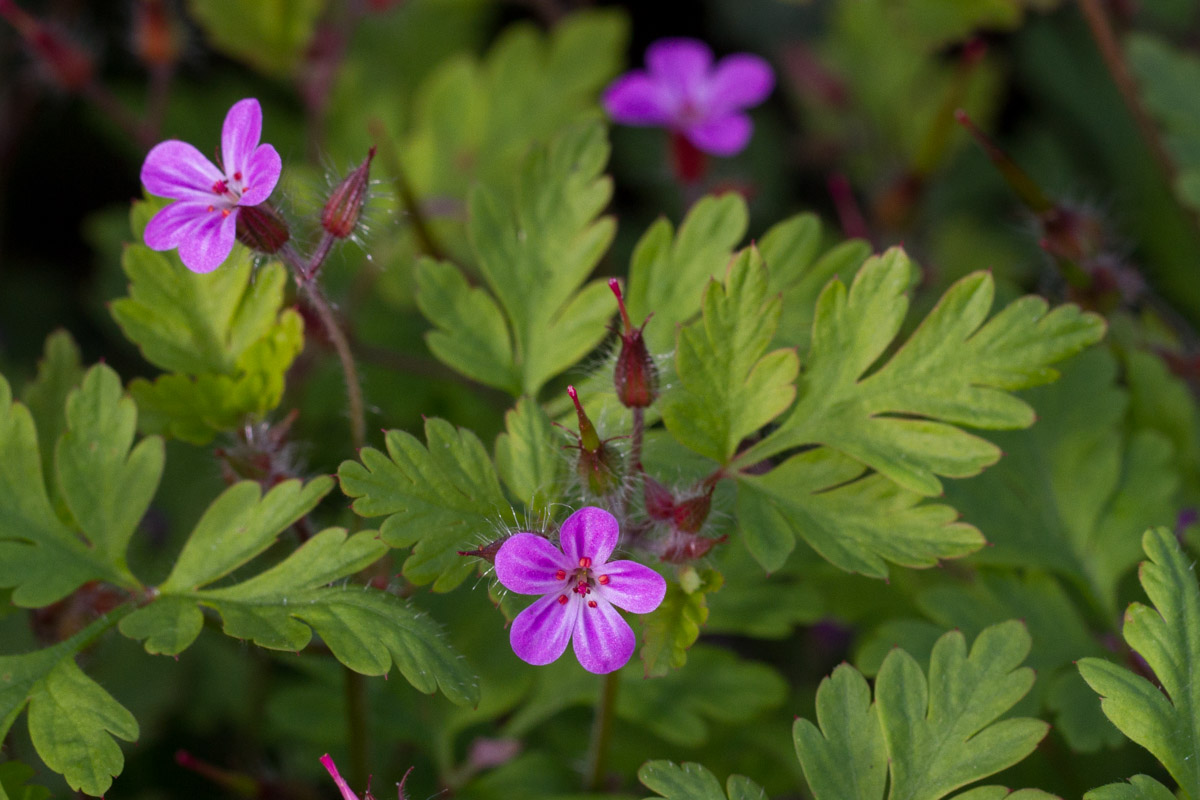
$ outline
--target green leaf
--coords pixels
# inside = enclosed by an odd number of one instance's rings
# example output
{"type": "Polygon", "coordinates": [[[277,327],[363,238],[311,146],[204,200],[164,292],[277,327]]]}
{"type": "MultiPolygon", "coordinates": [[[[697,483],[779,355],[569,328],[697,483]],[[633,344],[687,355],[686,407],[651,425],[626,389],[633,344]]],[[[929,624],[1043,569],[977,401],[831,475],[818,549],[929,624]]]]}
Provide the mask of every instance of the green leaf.
{"type": "Polygon", "coordinates": [[[263,552],[274,543],[279,533],[310,512],[333,487],[333,479],[323,476],[304,484],[295,479],[279,483],[263,496],[259,482],[242,481],[226,489],[208,508],[188,538],[168,577],[158,588],[164,594],[193,591],[223,577],[263,552]]]}
{"type": "Polygon", "coordinates": [[[707,281],[724,276],[734,249],[745,235],[748,223],[748,212],[745,201],[739,193],[731,192],[722,195],[703,197],[690,208],[676,233],[667,219],[659,218],[640,239],[632,255],[626,297],[627,308],[634,322],[638,323],[652,314],[644,330],[645,340],[652,353],[667,352],[673,347],[676,327],[699,312],[707,281]]]}
{"type": "Polygon", "coordinates": [[[562,437],[556,434],[547,415],[540,405],[529,398],[522,398],[505,416],[505,431],[498,436],[495,445],[495,460],[498,473],[512,494],[523,502],[532,513],[539,516],[548,514],[550,507],[563,499],[567,477],[567,461],[561,455],[562,437]]]}
{"type": "Polygon", "coordinates": [[[0,462],[0,586],[15,587],[11,602],[22,607],[42,607],[61,599],[88,580],[104,580],[134,590],[141,586],[125,565],[125,545],[155,492],[162,468],[162,442],[153,438],[145,439],[130,452],[136,413],[113,370],[100,364],[87,372],[81,388],[74,390],[68,398],[67,427],[58,441],[56,463],[59,494],[79,522],[77,527],[64,525],[51,506],[43,480],[36,432],[28,409],[12,402],[8,383],[0,376],[0,451],[6,455],[0,462]]]}
{"type": "Polygon", "coordinates": [[[961,557],[982,547],[985,540],[974,527],[957,521],[957,512],[949,506],[923,503],[921,495],[905,489],[878,475],[864,475],[864,466],[825,447],[797,454],[763,476],[738,473],[737,520],[744,543],[758,562],[770,573],[781,568],[795,545],[795,535],[799,535],[822,556],[842,569],[875,577],[887,577],[887,561],[910,567],[932,566],[942,559],[961,557]]]}
{"type": "Polygon", "coordinates": [[[419,585],[433,582],[435,591],[448,591],[458,585],[476,568],[472,560],[457,555],[458,550],[472,549],[493,539],[496,524],[509,510],[493,466],[481,442],[473,433],[437,419],[428,419],[425,426],[428,450],[414,437],[402,431],[391,430],[384,436],[388,454],[366,447],[360,453],[361,462],[343,461],[338,473],[343,492],[354,499],[353,510],[364,518],[388,515],[380,527],[381,537],[392,547],[414,547],[403,568],[406,577],[419,585]]]}
{"type": "Polygon", "coordinates": [[[796,752],[804,771],[805,777],[816,800],[881,800],[887,778],[888,758],[876,706],[871,703],[871,693],[866,681],[858,671],[843,663],[821,682],[816,694],[816,714],[819,728],[807,719],[797,719],[792,727],[796,752]]]}
{"type": "Polygon", "coordinates": [[[610,244],[615,228],[612,218],[596,218],[611,198],[611,180],[601,174],[610,152],[602,124],[572,125],[545,147],[535,149],[526,160],[514,193],[495,186],[479,186],[470,195],[468,232],[479,269],[495,302],[445,273],[446,267],[424,266],[421,276],[429,295],[417,298],[421,309],[437,328],[430,338],[430,347],[439,358],[477,379],[520,394],[535,396],[546,381],[578,362],[601,342],[616,305],[604,282],[596,281],[580,288],[610,244]],[[479,313],[486,322],[493,354],[499,346],[496,306],[503,310],[512,349],[511,359],[498,356],[494,366],[487,368],[473,351],[479,346],[478,333],[469,330],[477,323],[465,315],[479,313]],[[518,377],[514,386],[505,375],[518,377]]]}
{"type": "Polygon", "coordinates": [[[37,429],[44,477],[54,506],[61,509],[60,516],[67,522],[69,517],[58,491],[57,482],[54,477],[54,449],[66,422],[63,411],[68,393],[80,384],[84,373],[79,348],[67,330],[57,330],[48,336],[45,343],[43,359],[39,362],[36,379],[24,387],[21,398],[29,410],[37,429]]]}
{"type": "Polygon", "coordinates": [[[1200,663],[1200,593],[1191,558],[1184,554],[1173,534],[1164,527],[1145,532],[1141,543],[1149,560],[1141,564],[1140,581],[1155,608],[1134,602],[1126,611],[1123,632],[1126,643],[1146,660],[1161,685],[1161,690],[1145,678],[1111,662],[1095,658],[1082,659],[1078,665],[1084,680],[1100,695],[1102,712],[1128,737],[1151,752],[1175,779],[1185,797],[1200,798],[1200,706],[1195,701],[1193,676],[1200,663]]]}
{"type": "Polygon", "coordinates": [[[1069,362],[1056,385],[1034,389],[1024,395],[1036,410],[1040,422],[1031,431],[995,437],[1008,457],[981,477],[949,485],[946,498],[970,520],[981,527],[993,545],[977,555],[978,561],[1007,566],[1042,567],[1068,578],[1109,617],[1117,615],[1117,583],[1138,560],[1140,552],[1134,531],[1174,521],[1176,510],[1175,491],[1178,484],[1170,443],[1159,431],[1136,428],[1130,433],[1128,392],[1117,386],[1117,365],[1108,353],[1097,348],[1069,362]]]}
{"type": "Polygon", "coordinates": [[[705,293],[702,319],[679,330],[676,351],[677,380],[662,394],[661,409],[667,429],[685,446],[724,465],[730,461],[740,442],[785,411],[796,397],[794,384],[800,365],[794,350],[782,349],[763,355],[774,337],[783,301],[779,295],[768,298],[768,275],[760,255],[751,247],[731,263],[724,285],[711,281],[705,293]]]}
{"type": "Polygon", "coordinates": [[[1084,800],[1176,800],[1175,795],[1158,781],[1147,775],[1134,775],[1126,782],[1109,784],[1089,791],[1084,796],[1084,800]]]}
{"type": "MultiPolygon", "coordinates": [[[[218,271],[197,275],[182,265],[177,255],[155,252],[140,244],[125,249],[121,263],[130,281],[129,296],[112,302],[111,311],[126,337],[136,344],[149,362],[169,372],[153,381],[138,378],[129,387],[144,413],[143,431],[172,435],[197,444],[210,442],[215,433],[239,426],[246,415],[261,415],[277,405],[283,392],[284,374],[303,346],[303,322],[295,309],[282,309],[287,273],[279,263],[270,263],[255,270],[250,252],[239,245],[218,271]]],[[[134,205],[135,221],[152,209],[147,202],[134,205]]]]}
{"type": "Polygon", "coordinates": [[[1102,318],[1069,305],[1050,311],[1044,299],[1030,296],[1017,300],[984,324],[993,298],[993,280],[988,273],[975,273],[954,284],[897,353],[870,374],[863,375],[881,357],[898,332],[906,314],[913,267],[902,250],[894,249],[865,263],[849,289],[836,280],[823,291],[817,305],[811,350],[799,387],[799,401],[777,430],[738,459],[746,465],[803,445],[824,444],[866,464],[910,491],[933,496],[943,491],[938,476],[968,477],[997,461],[1001,452],[993,445],[960,429],[958,425],[997,429],[1028,427],[1034,420],[1031,408],[1008,392],[1054,380],[1058,374],[1048,366],[1097,341],[1105,331],[1102,318]]]}
{"type": "Polygon", "coordinates": [[[642,784],[662,797],[672,800],[748,800],[767,800],[763,788],[750,779],[740,775],[730,775],[724,791],[714,775],[702,765],[692,762],[684,762],[681,766],[666,760],[647,761],[638,771],[638,777],[642,784]]]}
{"type": "Polygon", "coordinates": [[[214,48],[273,77],[287,77],[294,73],[312,38],[316,24],[325,6],[325,0],[263,0],[247,5],[236,0],[188,0],[188,10],[207,35],[214,48]]]}
{"type": "Polygon", "coordinates": [[[0,800],[48,800],[51,795],[50,791],[44,787],[37,785],[28,785],[27,782],[36,774],[32,768],[18,761],[6,761],[0,765],[0,800]]]}
{"type": "Polygon", "coordinates": [[[1022,789],[1013,791],[1004,786],[994,785],[976,787],[956,795],[954,800],[1062,800],[1057,796],[1038,789],[1022,789]]]}
{"type": "Polygon", "coordinates": [[[1200,104],[1193,89],[1200,80],[1200,59],[1191,53],[1177,49],[1150,35],[1140,33],[1129,36],[1126,41],[1126,54],[1147,108],[1165,130],[1164,142],[1175,162],[1178,172],[1175,179],[1175,192],[1180,201],[1194,210],[1200,210],[1200,104]]]}
{"type": "Polygon", "coordinates": [[[74,662],[74,656],[119,619],[119,612],[99,619],[71,638],[52,647],[22,655],[0,656],[0,737],[5,736],[21,710],[29,703],[28,724],[34,746],[47,766],[62,774],[71,788],[96,796],[102,796],[123,766],[123,755],[112,737],[133,741],[138,737],[138,725],[133,716],[99,685],[81,672],[74,662]]]}
{"type": "Polygon", "coordinates": [[[937,800],[955,789],[995,773],[1027,757],[1050,728],[1040,720],[1019,718],[996,721],[1029,691],[1035,679],[1032,670],[1018,667],[1030,650],[1030,638],[1021,622],[1011,621],[985,629],[975,640],[968,657],[964,636],[955,630],[943,636],[933,648],[928,681],[912,657],[902,650],[894,650],[885,660],[876,680],[876,702],[889,757],[892,780],[889,800],[937,800]]]}
{"type": "Polygon", "coordinates": [[[698,573],[693,567],[688,567],[678,581],[668,581],[666,597],[657,609],[644,617],[643,644],[640,653],[646,677],[660,677],[684,665],[687,660],[687,650],[695,643],[708,616],[706,595],[719,590],[723,582],[720,574],[710,568],[698,573]]]}

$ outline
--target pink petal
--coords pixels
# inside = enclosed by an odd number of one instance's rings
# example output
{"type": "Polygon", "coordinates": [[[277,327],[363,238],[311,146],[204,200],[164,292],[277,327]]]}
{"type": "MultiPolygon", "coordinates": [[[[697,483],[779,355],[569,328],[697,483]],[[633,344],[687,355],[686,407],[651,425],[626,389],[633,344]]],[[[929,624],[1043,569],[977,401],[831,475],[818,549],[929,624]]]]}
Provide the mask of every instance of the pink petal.
{"type": "Polygon", "coordinates": [[[607,561],[617,543],[619,535],[619,526],[614,516],[600,507],[585,507],[572,514],[562,525],[560,536],[560,544],[568,562],[572,567],[578,566],[581,558],[590,558],[593,567],[599,566],[607,561]]]}
{"type": "Polygon", "coordinates": [[[740,113],[703,122],[685,129],[683,133],[697,148],[708,153],[719,156],[731,156],[741,151],[749,141],[753,130],[753,124],[747,115],[740,113]]]}
{"type": "Polygon", "coordinates": [[[698,100],[712,64],[712,53],[708,45],[696,39],[682,38],[658,40],[647,49],[646,63],[654,80],[668,89],[681,100],[698,100]]]}
{"type": "Polygon", "coordinates": [[[595,591],[607,600],[618,607],[633,613],[644,614],[655,610],[662,602],[665,596],[666,584],[665,579],[653,569],[633,561],[620,560],[607,563],[601,568],[595,571],[597,578],[607,575],[607,583],[597,583],[595,591]]]}
{"type": "Polygon", "coordinates": [[[719,61],[709,82],[707,110],[711,116],[720,117],[741,109],[757,105],[767,98],[774,86],[774,76],[771,68],[763,58],[749,54],[737,54],[726,57],[719,61]]]}
{"type": "Polygon", "coordinates": [[[352,791],[337,769],[330,755],[325,753],[319,760],[325,767],[330,774],[338,788],[344,800],[359,800],[358,796],[352,791]]]}
{"type": "Polygon", "coordinates": [[[282,169],[281,159],[275,148],[267,143],[257,147],[243,169],[244,188],[238,205],[252,206],[260,204],[268,198],[278,182],[282,169]]]}
{"type": "Polygon", "coordinates": [[[214,183],[224,178],[222,173],[192,145],[178,140],[169,140],[157,144],[147,155],[141,171],[141,181],[151,194],[176,199],[217,198],[212,188],[214,183]]]}
{"type": "Polygon", "coordinates": [[[206,210],[213,205],[209,200],[199,201],[189,200],[171,203],[153,216],[145,228],[143,237],[146,245],[155,250],[162,251],[177,248],[183,239],[206,222],[212,214],[206,210]]]}
{"type": "Polygon", "coordinates": [[[200,273],[208,273],[220,266],[228,257],[235,242],[237,210],[235,209],[227,216],[217,210],[207,215],[201,224],[187,230],[178,247],[181,259],[190,271],[200,273]]]}
{"type": "Polygon", "coordinates": [[[538,665],[550,664],[562,655],[575,629],[583,602],[579,595],[570,595],[567,603],[559,603],[560,594],[556,592],[541,598],[523,611],[514,619],[510,632],[510,643],[517,656],[528,663],[538,665]]]}
{"type": "Polygon", "coordinates": [[[546,594],[563,589],[568,585],[566,577],[559,579],[555,577],[555,572],[562,571],[569,572],[576,567],[568,561],[560,550],[545,538],[531,533],[517,533],[503,543],[495,556],[495,569],[498,580],[509,590],[521,594],[546,594]]]}
{"type": "Polygon", "coordinates": [[[576,655],[580,663],[587,671],[598,674],[609,673],[625,665],[631,657],[636,645],[636,638],[631,628],[604,597],[592,594],[597,607],[591,607],[580,603],[582,610],[576,629],[573,644],[576,655]]]}
{"type": "Polygon", "coordinates": [[[235,172],[247,173],[248,162],[258,146],[261,137],[262,113],[260,103],[255,98],[246,98],[234,104],[230,109],[224,121],[221,135],[223,166],[226,175],[233,176],[235,172]]]}
{"type": "Polygon", "coordinates": [[[603,95],[603,106],[615,122],[628,125],[664,125],[673,117],[675,106],[667,92],[643,71],[633,71],[619,78],[610,85],[603,95]]]}

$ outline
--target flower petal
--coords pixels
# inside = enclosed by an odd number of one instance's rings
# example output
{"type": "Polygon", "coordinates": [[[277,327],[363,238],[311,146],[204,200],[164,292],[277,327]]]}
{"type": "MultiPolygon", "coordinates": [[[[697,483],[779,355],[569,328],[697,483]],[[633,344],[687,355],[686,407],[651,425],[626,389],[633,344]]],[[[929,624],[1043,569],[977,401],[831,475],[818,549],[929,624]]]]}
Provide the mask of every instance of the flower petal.
{"type": "Polygon", "coordinates": [[[169,140],[157,144],[146,156],[141,172],[141,182],[152,195],[177,199],[217,198],[212,188],[213,184],[223,178],[222,173],[193,145],[177,140],[169,140]]]}
{"type": "Polygon", "coordinates": [[[179,254],[184,264],[193,272],[206,273],[213,271],[227,259],[231,251],[235,240],[237,212],[236,208],[226,216],[218,210],[208,214],[202,223],[187,231],[179,244],[179,254]]]}
{"type": "Polygon", "coordinates": [[[498,580],[509,590],[521,594],[545,594],[558,591],[568,586],[567,578],[557,579],[554,574],[560,570],[569,571],[574,569],[576,565],[570,563],[559,549],[544,537],[522,531],[508,538],[501,546],[495,557],[495,569],[498,580]]]}
{"type": "Polygon", "coordinates": [[[648,48],[646,55],[646,63],[650,73],[656,82],[670,90],[681,102],[685,100],[698,101],[712,64],[713,55],[708,45],[699,40],[687,38],[670,38],[657,41],[648,48]]]}
{"type": "Polygon", "coordinates": [[[580,595],[570,595],[566,604],[559,602],[560,594],[556,592],[543,597],[521,612],[513,621],[510,632],[510,643],[517,656],[528,663],[538,665],[550,664],[561,656],[575,630],[583,603],[580,595]]]}
{"type": "Polygon", "coordinates": [[[207,200],[203,201],[188,200],[171,203],[156,213],[147,224],[143,234],[143,238],[147,246],[154,250],[163,251],[176,248],[191,231],[203,225],[210,215],[207,209],[213,204],[207,200]]]}
{"type": "Polygon", "coordinates": [[[224,121],[221,134],[223,167],[226,176],[233,176],[237,171],[246,174],[249,160],[260,143],[262,124],[262,113],[260,103],[255,98],[246,98],[234,104],[230,109],[224,121]]]}
{"type": "Polygon", "coordinates": [[[611,603],[629,612],[641,614],[652,612],[661,604],[665,596],[666,584],[665,579],[658,573],[649,567],[633,561],[621,560],[607,563],[600,569],[596,571],[597,577],[607,576],[607,583],[597,583],[595,591],[611,603]]]}
{"type": "Polygon", "coordinates": [[[706,121],[686,129],[682,132],[698,149],[714,155],[723,156],[734,155],[744,149],[750,138],[753,130],[753,124],[747,115],[740,113],[706,121]]]}
{"type": "Polygon", "coordinates": [[[243,169],[244,188],[238,205],[252,206],[257,205],[267,200],[277,183],[282,171],[281,157],[272,145],[264,144],[257,147],[243,169]]]}
{"type": "Polygon", "coordinates": [[[581,609],[575,632],[573,647],[580,664],[588,671],[597,674],[609,673],[625,665],[631,657],[636,645],[636,638],[631,628],[604,597],[592,594],[597,607],[591,607],[580,603],[581,609]]]}
{"type": "Polygon", "coordinates": [[[735,54],[719,60],[709,81],[707,109],[712,117],[720,117],[741,109],[758,105],[771,93],[774,83],[773,70],[763,58],[749,54],[735,54]]]}
{"type": "Polygon", "coordinates": [[[568,563],[573,567],[579,565],[580,558],[586,557],[591,559],[593,567],[598,566],[606,562],[616,545],[619,537],[619,526],[612,514],[602,508],[594,507],[585,507],[572,514],[562,525],[560,536],[560,543],[568,563]]]}
{"type": "Polygon", "coordinates": [[[603,106],[615,122],[628,125],[664,125],[670,121],[673,115],[675,108],[668,93],[644,71],[633,71],[619,78],[608,87],[603,96],[603,106]]]}

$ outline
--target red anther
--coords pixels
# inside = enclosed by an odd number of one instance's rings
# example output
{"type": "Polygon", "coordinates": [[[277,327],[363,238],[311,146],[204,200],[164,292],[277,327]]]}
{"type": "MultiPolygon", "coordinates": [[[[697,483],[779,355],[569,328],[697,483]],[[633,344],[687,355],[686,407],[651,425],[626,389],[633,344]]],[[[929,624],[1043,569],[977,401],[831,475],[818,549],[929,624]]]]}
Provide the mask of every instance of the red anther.
{"type": "Polygon", "coordinates": [[[206,210],[210,213],[214,211],[215,210],[215,206],[211,205],[209,205],[206,210]]]}
{"type": "Polygon", "coordinates": [[[213,192],[218,195],[224,195],[228,190],[227,183],[223,178],[213,182],[212,188],[211,186],[213,192]]]}
{"type": "Polygon", "coordinates": [[[593,600],[594,601],[588,601],[588,607],[592,608],[596,608],[597,606],[597,602],[593,600]]]}
{"type": "Polygon", "coordinates": [[[236,171],[233,176],[234,180],[241,181],[243,177],[242,173],[240,171],[236,171]]]}
{"type": "Polygon", "coordinates": [[[222,217],[225,218],[229,217],[231,213],[231,209],[227,208],[225,208],[221,210],[222,217]]]}
{"type": "Polygon", "coordinates": [[[555,574],[555,579],[560,581],[566,579],[566,572],[563,570],[558,570],[555,574]]]}
{"type": "Polygon", "coordinates": [[[560,595],[557,601],[559,605],[563,605],[567,604],[569,598],[565,595],[560,595]]]}
{"type": "Polygon", "coordinates": [[[610,581],[609,575],[602,575],[597,578],[598,583],[602,585],[607,585],[610,581]]]}
{"type": "Polygon", "coordinates": [[[591,566],[592,560],[588,557],[584,556],[579,559],[579,566],[582,568],[587,568],[591,566]]]}

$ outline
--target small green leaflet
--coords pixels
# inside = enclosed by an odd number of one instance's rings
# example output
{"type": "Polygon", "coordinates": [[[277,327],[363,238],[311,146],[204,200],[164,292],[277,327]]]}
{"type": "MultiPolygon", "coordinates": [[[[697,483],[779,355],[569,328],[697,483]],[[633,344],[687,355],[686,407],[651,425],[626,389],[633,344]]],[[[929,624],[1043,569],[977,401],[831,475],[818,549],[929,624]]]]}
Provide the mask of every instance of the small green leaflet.
{"type": "Polygon", "coordinates": [[[50,648],[20,655],[0,656],[0,739],[5,736],[22,709],[28,704],[28,725],[33,744],[48,767],[62,774],[72,788],[94,796],[103,796],[123,766],[123,756],[113,737],[134,742],[139,732],[137,722],[130,713],[76,666],[74,656],[116,622],[122,612],[115,612],[97,620],[75,636],[50,648]]]}
{"type": "Polygon", "coordinates": [[[740,775],[730,775],[724,790],[713,774],[702,765],[692,762],[684,762],[681,766],[665,759],[646,762],[638,771],[638,777],[642,784],[667,800],[768,800],[763,788],[750,779],[740,775]]]}
{"type": "Polygon", "coordinates": [[[795,535],[801,536],[819,554],[842,569],[875,577],[887,577],[887,561],[910,567],[928,567],[943,559],[960,557],[981,548],[985,540],[975,527],[958,521],[958,514],[951,506],[921,502],[925,498],[878,475],[865,475],[864,465],[825,447],[799,453],[762,476],[738,473],[737,518],[743,542],[757,561],[770,573],[781,568],[795,546],[795,535]]]}
{"type": "Polygon", "coordinates": [[[640,654],[646,677],[660,677],[684,665],[687,660],[687,650],[695,643],[708,616],[707,595],[720,589],[722,585],[722,576],[714,570],[706,569],[701,572],[690,566],[681,571],[678,581],[667,581],[667,593],[663,602],[656,610],[645,616],[640,654]]]}
{"type": "Polygon", "coordinates": [[[156,437],[149,437],[132,447],[137,414],[133,403],[123,392],[118,375],[105,365],[98,365],[86,372],[81,386],[67,395],[66,424],[55,446],[56,491],[73,523],[66,526],[51,505],[43,480],[37,436],[29,410],[12,402],[8,383],[0,376],[0,450],[6,457],[0,460],[0,586],[15,587],[11,602],[24,607],[42,607],[61,599],[88,580],[100,579],[136,591],[141,585],[126,567],[125,547],[156,491],[163,467],[163,443],[156,437]]]}
{"type": "Polygon", "coordinates": [[[470,195],[468,234],[479,269],[491,294],[469,287],[454,264],[423,261],[418,268],[418,306],[436,327],[426,338],[433,355],[467,376],[517,395],[535,396],[546,381],[578,362],[602,341],[616,302],[602,280],[581,287],[611,242],[615,227],[612,218],[597,218],[612,196],[611,180],[601,175],[610,150],[601,123],[572,125],[546,147],[536,148],[526,160],[514,193],[479,185],[470,195]],[[483,331],[470,333],[481,322],[487,322],[483,331]]]}
{"type": "Polygon", "coordinates": [[[741,441],[774,419],[793,403],[799,361],[794,350],[780,349],[764,355],[776,332],[782,305],[781,295],[768,297],[768,274],[761,257],[753,247],[740,254],[730,265],[724,285],[711,280],[703,296],[703,318],[679,330],[675,357],[677,378],[661,397],[663,419],[669,431],[685,446],[724,465],[729,463],[741,441]]]}
{"type": "MultiPolygon", "coordinates": [[[[1123,667],[1099,658],[1084,658],[1077,664],[1085,681],[1101,696],[1101,707],[1106,716],[1128,737],[1149,751],[1163,764],[1186,798],[1200,798],[1200,705],[1196,702],[1194,674],[1200,666],[1200,592],[1194,571],[1194,560],[1184,553],[1169,528],[1158,528],[1145,532],[1141,543],[1149,560],[1141,564],[1140,581],[1154,607],[1133,602],[1126,611],[1122,633],[1129,646],[1146,660],[1162,688],[1123,667]]],[[[1152,797],[1162,793],[1142,782],[1120,789],[1105,787],[1106,791],[1152,797]]]]}
{"type": "Polygon", "coordinates": [[[247,7],[237,0],[187,0],[192,17],[202,28],[213,47],[273,77],[282,78],[291,76],[305,52],[325,5],[324,0],[258,0],[247,7]]]}
{"type": "MultiPolygon", "coordinates": [[[[135,379],[129,388],[143,412],[142,430],[169,435],[197,444],[207,444],[217,432],[238,426],[246,415],[260,415],[277,406],[283,391],[283,375],[303,346],[303,323],[295,309],[282,309],[287,272],[275,262],[255,270],[250,252],[238,245],[220,270],[203,275],[190,272],[173,253],[158,253],[142,245],[127,246],[121,264],[130,281],[129,296],[112,302],[111,311],[126,337],[136,344],[149,362],[169,372],[154,381],[135,379]]],[[[156,209],[155,202],[136,203],[132,214],[135,233],[156,209]]]]}
{"type": "Polygon", "coordinates": [[[64,330],[57,330],[46,338],[43,360],[39,362],[36,379],[24,387],[21,398],[32,416],[37,432],[45,481],[52,501],[61,518],[69,523],[70,515],[63,504],[54,475],[54,449],[66,423],[63,411],[68,393],[79,385],[84,373],[80,351],[70,334],[64,330]]]}
{"type": "Polygon", "coordinates": [[[6,761],[0,765],[0,800],[48,800],[51,795],[49,790],[39,785],[31,785],[27,783],[35,774],[34,770],[24,763],[17,761],[6,761]]]}
{"type": "Polygon", "coordinates": [[[387,516],[379,530],[384,541],[392,547],[414,547],[403,568],[405,576],[418,585],[432,583],[435,591],[450,591],[476,569],[475,560],[459,556],[456,551],[476,548],[496,538],[495,526],[510,510],[491,461],[480,440],[468,430],[458,429],[441,419],[428,419],[425,426],[428,449],[410,434],[395,430],[386,432],[387,455],[370,447],[360,451],[361,462],[343,461],[338,473],[343,492],[354,499],[353,510],[363,517],[387,516]]]}
{"type": "Polygon", "coordinates": [[[1069,305],[1050,311],[1045,300],[1031,296],[1017,300],[984,324],[992,304],[994,285],[989,273],[974,273],[954,284],[902,347],[887,362],[864,377],[896,337],[908,309],[907,291],[913,278],[913,266],[902,250],[895,248],[863,265],[849,289],[838,280],[828,285],[818,300],[811,348],[799,385],[799,401],[777,429],[737,459],[744,466],[797,447],[820,443],[838,449],[913,492],[931,497],[943,491],[938,476],[968,477],[997,461],[1001,452],[993,445],[960,429],[958,425],[997,429],[1026,427],[1033,423],[1032,408],[1008,392],[1054,380],[1058,374],[1048,366],[1099,340],[1105,330],[1102,318],[1069,305]]]}
{"type": "MultiPolygon", "coordinates": [[[[1009,621],[983,630],[968,653],[964,636],[955,630],[940,637],[933,650],[928,680],[911,655],[895,648],[885,660],[876,680],[874,705],[870,704],[865,679],[850,666],[841,666],[818,689],[818,726],[802,718],[793,726],[797,753],[816,800],[882,800],[886,776],[890,775],[889,800],[938,800],[956,789],[997,772],[1027,757],[1050,728],[1038,719],[1016,718],[995,722],[1028,692],[1034,681],[1033,671],[1019,666],[1030,650],[1030,638],[1021,622],[1009,621]]],[[[978,787],[971,795],[987,799],[1005,791],[998,787],[978,787]]]]}

